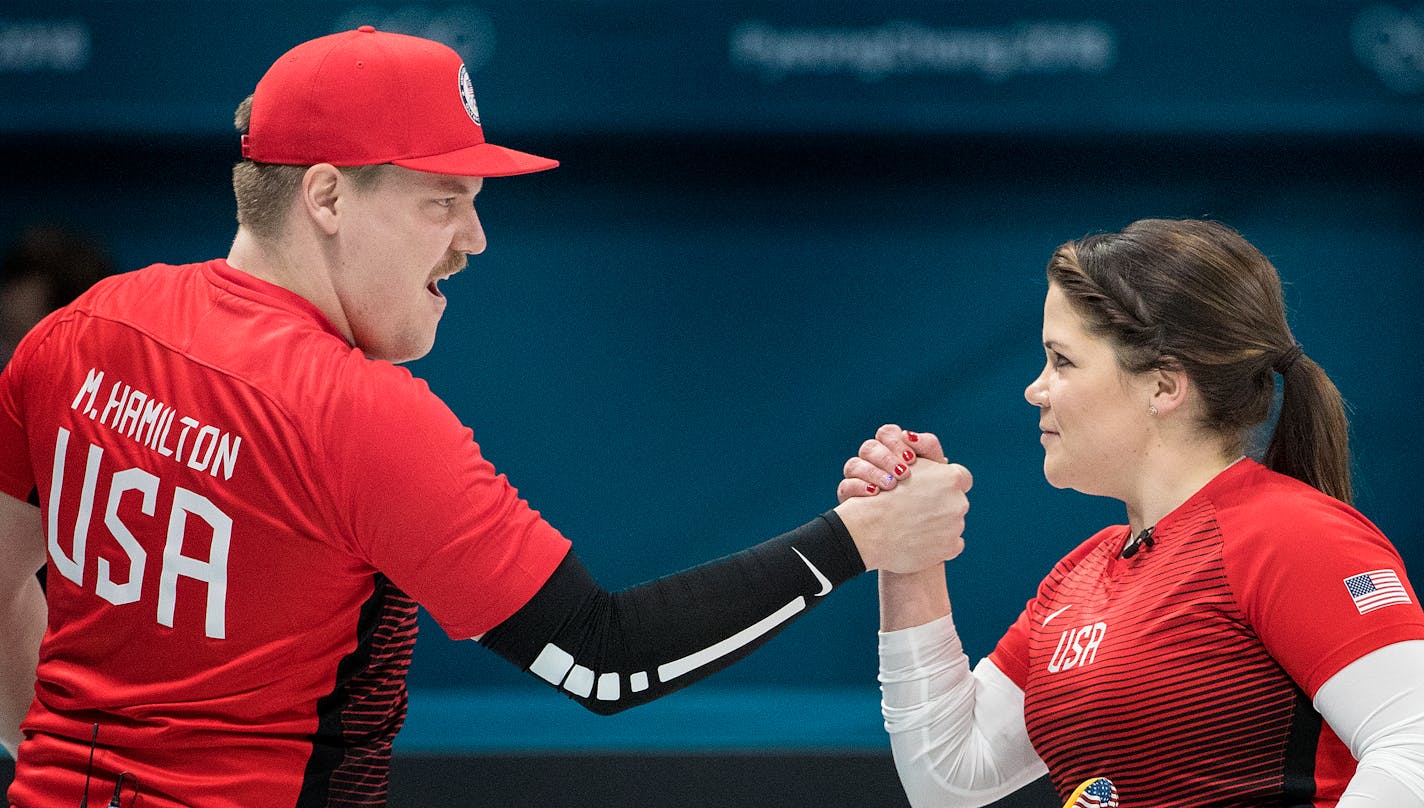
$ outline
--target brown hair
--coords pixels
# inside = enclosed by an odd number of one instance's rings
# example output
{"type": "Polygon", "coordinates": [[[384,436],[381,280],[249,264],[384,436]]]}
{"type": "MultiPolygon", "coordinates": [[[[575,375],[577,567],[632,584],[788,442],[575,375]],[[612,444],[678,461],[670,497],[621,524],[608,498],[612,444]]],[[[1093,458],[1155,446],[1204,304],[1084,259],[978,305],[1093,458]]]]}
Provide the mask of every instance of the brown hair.
{"type": "MultiPolygon", "coordinates": [[[[234,166],[232,174],[233,187],[237,205],[237,222],[256,236],[269,239],[282,235],[290,204],[309,166],[260,163],[245,159],[234,166]]],[[[371,187],[380,173],[380,166],[341,167],[341,172],[354,179],[359,187],[371,187]]],[[[239,133],[246,134],[250,125],[253,98],[250,94],[238,107],[234,116],[235,127],[239,133]]]]}
{"type": "Polygon", "coordinates": [[[1274,371],[1282,376],[1282,395],[1277,421],[1263,455],[1263,463],[1343,501],[1351,501],[1347,420],[1342,396],[1321,367],[1300,352],[1287,323],[1279,275],[1269,260],[1232,228],[1210,221],[1149,219],[1135,222],[1120,232],[1092,236],[1058,246],[1047,266],[1048,281],[1061,289],[1092,332],[1113,341],[1121,368],[1134,374],[1163,368],[1184,371],[1199,391],[1204,405],[1203,426],[1228,440],[1235,452],[1244,452],[1250,431],[1269,417],[1274,393],[1274,371]]]}

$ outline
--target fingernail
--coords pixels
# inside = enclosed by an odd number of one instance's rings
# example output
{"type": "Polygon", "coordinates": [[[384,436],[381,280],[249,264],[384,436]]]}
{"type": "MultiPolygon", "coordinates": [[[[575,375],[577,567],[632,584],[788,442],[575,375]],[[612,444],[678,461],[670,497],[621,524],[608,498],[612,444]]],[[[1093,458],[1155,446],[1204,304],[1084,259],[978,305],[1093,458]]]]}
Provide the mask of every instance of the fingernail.
{"type": "Polygon", "coordinates": [[[878,489],[876,485],[871,484],[866,487],[867,493],[873,494],[877,493],[878,489]]]}
{"type": "Polygon", "coordinates": [[[916,442],[920,439],[916,432],[908,431],[906,433],[907,438],[911,442],[916,442]]]}
{"type": "Polygon", "coordinates": [[[894,468],[895,475],[899,476],[903,476],[907,470],[905,466],[901,464],[897,464],[894,468]]]}
{"type": "Polygon", "coordinates": [[[890,475],[885,476],[886,485],[893,484],[894,480],[894,477],[890,475]]]}
{"type": "Polygon", "coordinates": [[[902,454],[902,459],[906,461],[907,463],[913,461],[915,456],[913,452],[909,450],[905,450],[902,454]]]}

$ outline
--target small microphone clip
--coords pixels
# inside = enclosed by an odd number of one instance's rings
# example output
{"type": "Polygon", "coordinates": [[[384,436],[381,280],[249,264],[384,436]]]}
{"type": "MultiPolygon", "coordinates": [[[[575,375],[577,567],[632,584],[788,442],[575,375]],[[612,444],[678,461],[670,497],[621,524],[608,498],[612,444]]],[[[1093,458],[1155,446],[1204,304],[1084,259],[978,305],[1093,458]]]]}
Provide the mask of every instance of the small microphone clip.
{"type": "Polygon", "coordinates": [[[1144,545],[1148,548],[1152,548],[1155,544],[1153,537],[1155,526],[1145,528],[1126,543],[1120,554],[1121,559],[1131,559],[1144,545]]]}

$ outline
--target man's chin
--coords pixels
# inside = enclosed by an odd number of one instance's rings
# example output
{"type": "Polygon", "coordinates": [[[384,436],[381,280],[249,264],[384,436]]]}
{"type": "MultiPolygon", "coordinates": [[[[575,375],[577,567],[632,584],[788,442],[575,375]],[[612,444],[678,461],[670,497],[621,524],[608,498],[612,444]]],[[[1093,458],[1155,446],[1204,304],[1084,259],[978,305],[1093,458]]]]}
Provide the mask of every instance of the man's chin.
{"type": "Polygon", "coordinates": [[[428,338],[413,338],[406,340],[400,340],[388,345],[374,346],[363,346],[362,349],[368,358],[383,360],[395,364],[402,364],[418,360],[428,355],[433,348],[435,340],[435,333],[433,329],[428,338]]]}

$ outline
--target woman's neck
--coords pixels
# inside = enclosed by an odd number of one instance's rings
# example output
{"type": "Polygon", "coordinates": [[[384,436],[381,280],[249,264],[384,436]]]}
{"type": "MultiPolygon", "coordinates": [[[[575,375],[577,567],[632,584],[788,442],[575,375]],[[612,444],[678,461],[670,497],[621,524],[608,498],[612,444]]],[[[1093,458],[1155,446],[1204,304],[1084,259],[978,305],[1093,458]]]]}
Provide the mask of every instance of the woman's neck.
{"type": "Polygon", "coordinates": [[[1177,447],[1171,452],[1160,452],[1148,457],[1137,477],[1138,485],[1124,501],[1127,508],[1129,524],[1134,535],[1145,528],[1155,526],[1159,521],[1184,503],[1224,470],[1242,458],[1238,454],[1226,452],[1218,445],[1197,444],[1191,447],[1177,447]]]}

